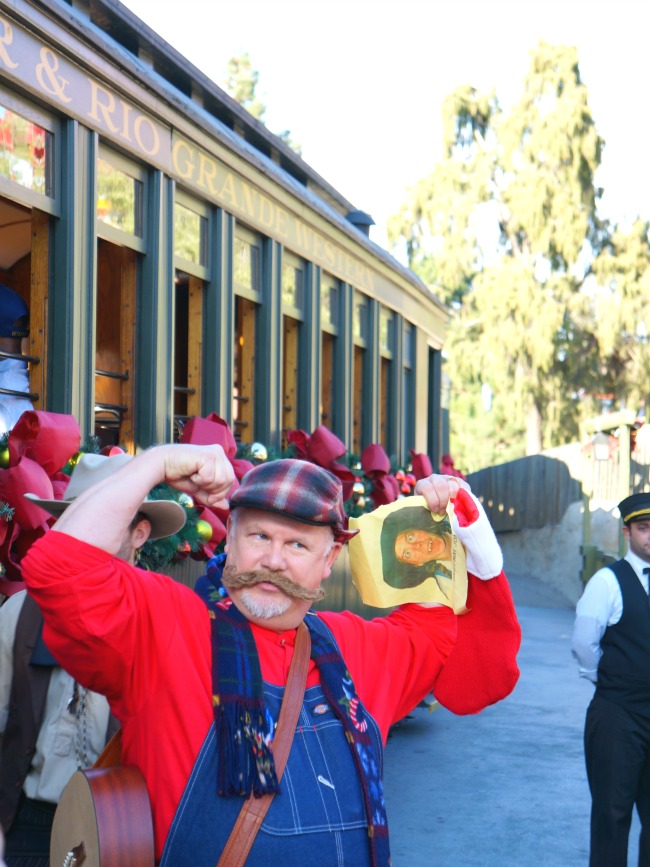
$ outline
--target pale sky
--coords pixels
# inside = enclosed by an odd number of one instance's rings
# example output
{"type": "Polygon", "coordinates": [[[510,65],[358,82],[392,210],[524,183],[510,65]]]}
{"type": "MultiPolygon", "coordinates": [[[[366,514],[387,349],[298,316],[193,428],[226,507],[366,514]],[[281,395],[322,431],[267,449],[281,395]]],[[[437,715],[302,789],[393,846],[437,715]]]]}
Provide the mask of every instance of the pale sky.
{"type": "Polygon", "coordinates": [[[582,80],[588,86],[590,106],[599,132],[607,144],[597,182],[606,189],[600,214],[616,221],[650,217],[650,112],[647,107],[650,4],[647,0],[180,0],[126,0],[125,5],[216,83],[223,87],[228,59],[247,51],[260,77],[258,92],[267,106],[266,125],[275,133],[289,128],[293,140],[301,144],[303,159],[358,208],[371,214],[377,225],[371,228],[371,239],[386,247],[385,222],[403,203],[408,188],[431,170],[441,154],[441,102],[456,86],[469,82],[480,90],[495,89],[504,108],[519,97],[532,50],[541,38],[552,44],[577,45],[582,80]]]}

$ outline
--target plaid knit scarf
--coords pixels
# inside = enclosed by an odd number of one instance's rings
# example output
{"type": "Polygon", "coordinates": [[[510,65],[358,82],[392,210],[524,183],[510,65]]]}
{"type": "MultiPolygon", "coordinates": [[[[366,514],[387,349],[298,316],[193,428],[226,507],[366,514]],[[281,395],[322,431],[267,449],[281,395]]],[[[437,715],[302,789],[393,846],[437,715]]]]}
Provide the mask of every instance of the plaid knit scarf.
{"type": "MultiPolygon", "coordinates": [[[[211,617],[213,702],[219,763],[218,791],[220,795],[258,796],[279,791],[270,744],[273,736],[274,724],[264,705],[263,688],[259,658],[249,622],[232,603],[220,581],[227,555],[221,554],[207,562],[207,574],[197,581],[195,590],[207,605],[211,617]]],[[[326,624],[311,612],[304,618],[312,639],[311,656],[319,670],[322,689],[333,711],[342,724],[352,753],[362,789],[367,817],[372,867],[383,867],[390,864],[388,832],[381,775],[381,760],[368,733],[368,724],[353,683],[337,645],[326,624]]]]}

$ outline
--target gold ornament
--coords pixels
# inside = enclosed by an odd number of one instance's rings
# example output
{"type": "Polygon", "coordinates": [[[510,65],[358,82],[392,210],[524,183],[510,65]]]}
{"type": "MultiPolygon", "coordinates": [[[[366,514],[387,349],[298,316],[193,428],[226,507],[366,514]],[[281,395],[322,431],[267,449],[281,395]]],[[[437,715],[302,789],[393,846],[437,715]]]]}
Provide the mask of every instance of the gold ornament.
{"type": "Polygon", "coordinates": [[[263,462],[267,460],[268,456],[268,452],[266,447],[263,443],[255,442],[250,446],[250,455],[253,460],[263,462]]]}
{"type": "Polygon", "coordinates": [[[73,455],[69,458],[68,463],[71,469],[74,469],[78,462],[83,452],[79,451],[73,455]]]}
{"type": "Polygon", "coordinates": [[[9,467],[10,455],[8,447],[3,448],[5,449],[0,450],[0,468],[6,469],[9,467]]]}
{"type": "Polygon", "coordinates": [[[199,538],[201,541],[206,543],[210,541],[212,537],[213,530],[211,524],[207,521],[202,519],[198,519],[196,523],[196,527],[199,538]]]}
{"type": "Polygon", "coordinates": [[[359,508],[365,508],[366,504],[366,500],[364,496],[360,496],[357,500],[357,503],[356,503],[359,508]]]}
{"type": "Polygon", "coordinates": [[[365,488],[364,484],[360,481],[356,481],[353,486],[353,493],[358,496],[361,496],[365,494],[365,488]]]}
{"type": "Polygon", "coordinates": [[[189,495],[185,493],[181,493],[178,498],[178,502],[186,509],[190,509],[194,507],[194,502],[193,498],[189,495]]]}

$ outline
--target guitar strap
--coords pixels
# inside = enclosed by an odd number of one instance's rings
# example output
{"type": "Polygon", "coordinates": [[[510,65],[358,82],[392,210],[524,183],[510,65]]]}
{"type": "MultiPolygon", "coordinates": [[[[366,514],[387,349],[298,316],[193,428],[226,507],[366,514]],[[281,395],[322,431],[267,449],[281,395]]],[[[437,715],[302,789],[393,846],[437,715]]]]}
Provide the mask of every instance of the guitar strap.
{"type": "MultiPolygon", "coordinates": [[[[275,767],[278,781],[280,781],[288,759],[303,700],[311,651],[311,640],[309,631],[305,624],[301,623],[297,630],[294,652],[290,667],[276,731],[272,746],[275,767]]],[[[260,827],[273,799],[274,794],[268,793],[257,799],[252,793],[244,803],[218,862],[217,867],[243,867],[260,827]]]]}
{"type": "Polygon", "coordinates": [[[119,726],[106,745],[94,764],[92,768],[99,768],[116,767],[121,765],[121,752],[122,730],[119,726]]]}

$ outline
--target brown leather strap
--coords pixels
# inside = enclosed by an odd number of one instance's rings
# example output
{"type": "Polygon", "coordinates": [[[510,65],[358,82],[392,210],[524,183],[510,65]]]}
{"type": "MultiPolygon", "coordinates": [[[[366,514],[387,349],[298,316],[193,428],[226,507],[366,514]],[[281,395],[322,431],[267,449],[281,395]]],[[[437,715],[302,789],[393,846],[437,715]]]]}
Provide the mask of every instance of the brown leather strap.
{"type": "MultiPolygon", "coordinates": [[[[311,641],[309,630],[302,622],[297,630],[294,652],[290,667],[276,731],[272,746],[277,777],[279,782],[284,771],[290,751],[303,700],[311,650],[311,641]]],[[[271,793],[256,799],[252,794],[243,804],[235,824],[216,867],[243,867],[258,831],[274,796],[271,793]]]]}

